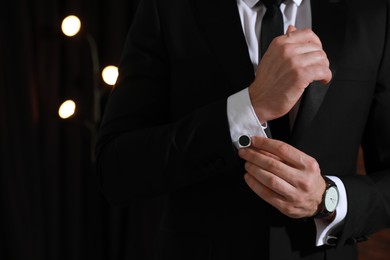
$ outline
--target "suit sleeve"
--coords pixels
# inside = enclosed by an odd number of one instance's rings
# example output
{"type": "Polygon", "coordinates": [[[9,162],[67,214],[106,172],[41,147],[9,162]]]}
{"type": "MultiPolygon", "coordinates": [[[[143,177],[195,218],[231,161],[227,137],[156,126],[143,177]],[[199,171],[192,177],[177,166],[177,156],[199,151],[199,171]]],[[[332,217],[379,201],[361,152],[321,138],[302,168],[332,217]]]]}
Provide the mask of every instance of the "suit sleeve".
{"type": "Polygon", "coordinates": [[[355,176],[341,177],[346,187],[348,198],[348,211],[341,237],[341,244],[354,244],[367,239],[369,235],[379,230],[390,226],[390,72],[390,37],[389,1],[387,1],[387,18],[385,46],[379,70],[375,92],[365,132],[362,143],[366,170],[366,176],[355,176]]]}
{"type": "Polygon", "coordinates": [[[202,182],[235,166],[239,161],[231,141],[226,111],[226,99],[222,98],[213,102],[188,110],[183,116],[172,116],[171,100],[174,93],[172,85],[172,77],[169,64],[169,54],[164,40],[159,10],[157,4],[152,0],[141,1],[128,35],[119,68],[119,75],[118,82],[109,98],[98,134],[96,146],[97,172],[100,185],[108,200],[115,204],[122,205],[129,203],[134,198],[155,196],[163,193],[170,192],[202,182]]]}

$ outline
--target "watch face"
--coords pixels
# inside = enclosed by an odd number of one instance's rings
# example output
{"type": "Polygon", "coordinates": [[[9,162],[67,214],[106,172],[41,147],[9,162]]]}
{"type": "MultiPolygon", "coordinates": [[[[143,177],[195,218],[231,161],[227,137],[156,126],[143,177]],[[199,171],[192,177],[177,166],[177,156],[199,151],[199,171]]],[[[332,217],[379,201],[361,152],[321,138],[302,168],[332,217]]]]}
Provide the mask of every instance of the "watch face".
{"type": "Polygon", "coordinates": [[[332,212],[335,210],[338,204],[339,196],[337,189],[334,187],[330,187],[327,191],[325,197],[325,207],[327,211],[332,212]]]}

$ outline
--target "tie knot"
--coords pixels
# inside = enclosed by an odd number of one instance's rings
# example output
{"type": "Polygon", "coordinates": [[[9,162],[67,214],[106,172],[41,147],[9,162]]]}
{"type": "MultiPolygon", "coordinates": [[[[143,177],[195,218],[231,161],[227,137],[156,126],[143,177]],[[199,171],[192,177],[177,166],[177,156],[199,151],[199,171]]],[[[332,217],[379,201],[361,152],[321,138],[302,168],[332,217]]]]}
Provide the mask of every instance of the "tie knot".
{"type": "Polygon", "coordinates": [[[261,0],[262,3],[268,8],[272,6],[280,6],[281,3],[285,1],[283,0],[261,0]]]}

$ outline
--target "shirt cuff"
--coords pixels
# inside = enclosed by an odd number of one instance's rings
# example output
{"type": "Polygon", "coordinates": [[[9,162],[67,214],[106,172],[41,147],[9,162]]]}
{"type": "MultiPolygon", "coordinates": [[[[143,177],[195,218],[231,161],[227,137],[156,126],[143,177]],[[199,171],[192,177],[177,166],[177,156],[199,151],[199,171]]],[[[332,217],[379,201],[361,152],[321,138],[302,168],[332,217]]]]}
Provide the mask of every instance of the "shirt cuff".
{"type": "Polygon", "coordinates": [[[241,135],[258,136],[267,137],[265,130],[267,128],[267,124],[262,125],[259,120],[252,106],[249,95],[248,88],[245,88],[239,92],[232,95],[228,97],[227,104],[227,113],[230,130],[231,138],[237,149],[237,143],[238,139],[241,135]]]}
{"type": "Polygon", "coordinates": [[[329,223],[329,222],[323,219],[314,219],[317,233],[316,238],[316,246],[329,245],[335,245],[335,241],[337,238],[331,232],[342,223],[347,213],[347,196],[344,184],[338,177],[332,176],[326,176],[330,179],[336,183],[339,193],[339,201],[338,205],[336,209],[336,215],[333,221],[329,223]]]}

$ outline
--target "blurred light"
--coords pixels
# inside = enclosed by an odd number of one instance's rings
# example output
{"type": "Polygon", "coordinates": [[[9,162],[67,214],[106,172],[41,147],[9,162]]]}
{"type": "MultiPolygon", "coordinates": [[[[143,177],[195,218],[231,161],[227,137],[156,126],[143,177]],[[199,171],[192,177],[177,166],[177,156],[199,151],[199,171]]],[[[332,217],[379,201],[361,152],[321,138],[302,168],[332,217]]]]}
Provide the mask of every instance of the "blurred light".
{"type": "Polygon", "coordinates": [[[66,100],[68,101],[63,102],[60,107],[58,111],[59,116],[63,119],[66,119],[72,116],[75,112],[76,106],[75,102],[71,100],[66,100]]]}
{"type": "Polygon", "coordinates": [[[80,30],[81,26],[81,22],[79,18],[77,16],[71,15],[69,16],[67,16],[63,21],[61,27],[63,33],[67,36],[72,37],[76,35],[80,30]]]}
{"type": "Polygon", "coordinates": [[[102,77],[105,83],[109,85],[115,85],[116,82],[119,74],[118,72],[118,68],[115,66],[110,65],[110,66],[105,67],[102,72],[102,77]]]}

